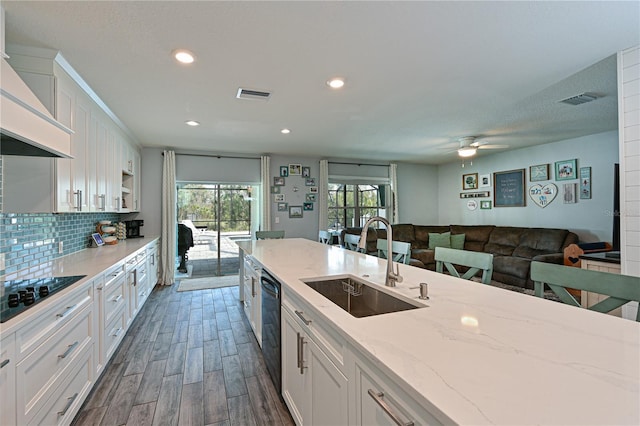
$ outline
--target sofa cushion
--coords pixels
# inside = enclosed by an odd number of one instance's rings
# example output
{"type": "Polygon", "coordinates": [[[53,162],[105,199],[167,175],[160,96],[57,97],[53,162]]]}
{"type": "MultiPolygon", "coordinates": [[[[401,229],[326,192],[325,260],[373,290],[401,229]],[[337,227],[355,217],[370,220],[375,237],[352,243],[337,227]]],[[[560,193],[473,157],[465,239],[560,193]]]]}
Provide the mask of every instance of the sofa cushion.
{"type": "Polygon", "coordinates": [[[490,234],[488,242],[494,244],[508,246],[510,246],[514,248],[520,245],[522,235],[526,230],[525,228],[513,227],[496,227],[490,234]]]}
{"type": "Polygon", "coordinates": [[[394,241],[408,242],[412,244],[415,240],[415,236],[414,227],[412,224],[392,224],[393,238],[394,241]]]}
{"type": "Polygon", "coordinates": [[[443,233],[429,233],[429,249],[434,249],[437,247],[444,247],[448,248],[451,247],[450,238],[450,232],[443,233]]]}
{"type": "Polygon", "coordinates": [[[485,244],[488,242],[490,235],[496,226],[490,225],[451,225],[450,228],[452,234],[465,234],[465,242],[464,249],[472,251],[484,251],[485,244]]]}
{"type": "Polygon", "coordinates": [[[522,236],[520,243],[520,246],[524,246],[541,252],[552,253],[562,252],[564,242],[569,232],[569,230],[533,228],[525,231],[522,236]]]}
{"type": "Polygon", "coordinates": [[[451,248],[455,249],[462,250],[464,249],[465,239],[465,234],[456,234],[450,236],[450,244],[451,248]]]}
{"type": "Polygon", "coordinates": [[[411,259],[416,259],[422,262],[426,266],[435,263],[434,255],[436,251],[428,249],[412,249],[411,254],[411,259]]]}
{"type": "Polygon", "coordinates": [[[428,249],[429,233],[443,233],[449,231],[449,226],[434,226],[414,225],[414,233],[415,239],[412,244],[412,248],[421,249],[428,249]]]}
{"type": "Polygon", "coordinates": [[[532,260],[513,256],[499,256],[494,255],[493,263],[494,267],[494,271],[499,271],[503,274],[507,274],[524,280],[528,279],[531,261],[532,260]]]}

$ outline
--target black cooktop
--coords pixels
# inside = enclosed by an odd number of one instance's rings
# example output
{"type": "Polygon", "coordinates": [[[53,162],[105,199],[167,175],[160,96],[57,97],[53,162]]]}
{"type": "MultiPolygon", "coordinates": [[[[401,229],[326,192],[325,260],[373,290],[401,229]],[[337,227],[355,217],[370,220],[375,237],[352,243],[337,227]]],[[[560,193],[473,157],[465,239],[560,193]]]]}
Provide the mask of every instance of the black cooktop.
{"type": "Polygon", "coordinates": [[[34,306],[45,298],[73,284],[87,275],[79,275],[77,276],[55,277],[14,280],[0,282],[1,287],[0,296],[0,323],[3,323],[21,313],[34,306]]]}

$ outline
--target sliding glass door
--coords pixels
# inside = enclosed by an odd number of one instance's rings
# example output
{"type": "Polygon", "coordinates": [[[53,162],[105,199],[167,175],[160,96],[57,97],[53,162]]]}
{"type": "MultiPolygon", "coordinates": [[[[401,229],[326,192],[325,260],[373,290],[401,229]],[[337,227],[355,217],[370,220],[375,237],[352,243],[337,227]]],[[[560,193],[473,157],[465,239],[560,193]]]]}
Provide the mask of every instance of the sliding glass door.
{"type": "Polygon", "coordinates": [[[192,277],[231,275],[237,274],[239,270],[239,252],[234,240],[251,238],[252,200],[253,186],[246,184],[198,183],[178,183],[178,190],[177,222],[185,225],[190,229],[193,237],[194,246],[187,251],[188,261],[186,265],[189,272],[192,277]]]}

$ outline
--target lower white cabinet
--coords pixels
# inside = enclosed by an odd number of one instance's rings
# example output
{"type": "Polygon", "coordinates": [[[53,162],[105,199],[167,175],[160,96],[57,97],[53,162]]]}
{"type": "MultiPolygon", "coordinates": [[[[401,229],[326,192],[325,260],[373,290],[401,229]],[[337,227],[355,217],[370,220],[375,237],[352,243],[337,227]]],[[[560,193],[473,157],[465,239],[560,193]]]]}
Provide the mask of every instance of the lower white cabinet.
{"type": "Polygon", "coordinates": [[[243,281],[244,293],[243,308],[246,316],[250,324],[259,345],[262,346],[262,318],[261,303],[262,299],[261,294],[260,271],[261,267],[250,258],[245,256],[243,281]]]}
{"type": "Polygon", "coordinates": [[[15,335],[11,333],[9,334],[0,336],[0,400],[2,403],[2,408],[0,411],[0,425],[11,425],[16,424],[16,403],[15,386],[16,362],[15,335]]]}
{"type": "Polygon", "coordinates": [[[348,425],[348,380],[309,335],[287,309],[282,308],[282,394],[297,425],[348,425]]]}
{"type": "Polygon", "coordinates": [[[102,275],[94,280],[95,294],[94,310],[97,318],[96,325],[96,341],[95,346],[96,378],[100,374],[120,342],[126,328],[127,320],[127,305],[128,289],[126,283],[125,266],[124,262],[119,262],[111,267],[102,275]],[[115,322],[116,318],[124,318],[124,323],[120,332],[116,336],[112,336],[113,333],[110,326],[115,322]]]}
{"type": "Polygon", "coordinates": [[[147,284],[147,259],[145,250],[142,250],[127,258],[125,265],[126,269],[126,279],[128,291],[128,319],[129,323],[134,319],[143,303],[145,302],[148,295],[147,284]]]}
{"type": "Polygon", "coordinates": [[[147,260],[148,264],[147,266],[148,270],[148,283],[149,293],[153,290],[158,281],[158,275],[159,271],[158,262],[158,240],[149,245],[147,260]]]}

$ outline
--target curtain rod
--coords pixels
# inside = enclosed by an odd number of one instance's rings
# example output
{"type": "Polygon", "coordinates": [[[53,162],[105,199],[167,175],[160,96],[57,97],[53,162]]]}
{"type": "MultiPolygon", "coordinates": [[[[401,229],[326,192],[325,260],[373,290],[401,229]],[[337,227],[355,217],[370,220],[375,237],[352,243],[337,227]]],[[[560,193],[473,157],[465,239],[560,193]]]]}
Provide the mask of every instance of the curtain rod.
{"type": "MultiPolygon", "coordinates": [[[[250,157],[232,156],[226,155],[204,154],[191,154],[175,153],[176,156],[186,156],[205,157],[209,157],[221,159],[221,158],[242,159],[256,159],[260,160],[262,158],[260,157],[250,157]]],[[[164,156],[164,152],[162,152],[161,155],[164,156]]]]}
{"type": "Polygon", "coordinates": [[[332,164],[339,164],[348,165],[367,166],[374,166],[385,167],[389,167],[389,164],[381,164],[361,163],[341,162],[330,161],[327,163],[332,164]]]}

